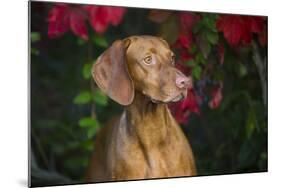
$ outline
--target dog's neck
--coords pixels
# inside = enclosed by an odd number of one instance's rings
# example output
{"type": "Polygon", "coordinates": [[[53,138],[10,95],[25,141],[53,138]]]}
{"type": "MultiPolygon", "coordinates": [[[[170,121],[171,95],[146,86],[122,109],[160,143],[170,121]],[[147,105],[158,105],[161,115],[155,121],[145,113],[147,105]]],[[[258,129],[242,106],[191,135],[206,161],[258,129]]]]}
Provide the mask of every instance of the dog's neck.
{"type": "Polygon", "coordinates": [[[165,141],[170,127],[173,122],[172,117],[167,107],[167,104],[160,104],[154,103],[146,96],[136,91],[135,97],[131,105],[126,107],[126,112],[128,127],[130,134],[135,134],[144,146],[152,147],[158,144],[163,144],[165,141]]]}

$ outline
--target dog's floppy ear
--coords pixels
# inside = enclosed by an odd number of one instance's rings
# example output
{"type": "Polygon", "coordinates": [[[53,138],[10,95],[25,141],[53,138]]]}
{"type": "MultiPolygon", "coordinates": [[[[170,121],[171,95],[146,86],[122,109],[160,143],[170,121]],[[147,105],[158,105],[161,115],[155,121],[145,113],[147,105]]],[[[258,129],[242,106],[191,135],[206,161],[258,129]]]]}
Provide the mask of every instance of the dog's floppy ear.
{"type": "Polygon", "coordinates": [[[109,48],[99,56],[96,62],[92,68],[92,75],[95,81],[101,90],[107,94],[110,98],[122,105],[128,105],[132,103],[134,96],[134,87],[133,82],[129,74],[126,61],[125,50],[126,50],[123,41],[118,40],[113,43],[111,47],[109,48]]]}

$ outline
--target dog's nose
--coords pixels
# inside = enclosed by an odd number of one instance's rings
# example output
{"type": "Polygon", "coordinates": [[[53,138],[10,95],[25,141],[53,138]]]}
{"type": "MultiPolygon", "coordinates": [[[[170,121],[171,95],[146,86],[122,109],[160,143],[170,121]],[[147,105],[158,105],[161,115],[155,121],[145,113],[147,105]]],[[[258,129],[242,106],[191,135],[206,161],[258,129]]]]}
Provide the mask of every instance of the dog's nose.
{"type": "Polygon", "coordinates": [[[176,77],[176,86],[181,89],[186,88],[190,85],[190,79],[189,79],[184,75],[182,73],[178,73],[176,77]]]}

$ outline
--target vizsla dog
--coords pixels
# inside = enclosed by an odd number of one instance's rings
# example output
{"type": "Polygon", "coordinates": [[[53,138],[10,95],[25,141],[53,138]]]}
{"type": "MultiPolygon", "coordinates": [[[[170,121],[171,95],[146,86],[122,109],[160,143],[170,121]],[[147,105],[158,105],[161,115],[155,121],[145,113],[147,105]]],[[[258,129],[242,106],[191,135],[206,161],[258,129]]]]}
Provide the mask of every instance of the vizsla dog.
{"type": "Polygon", "coordinates": [[[92,69],[92,74],[95,81],[101,90],[106,93],[109,97],[118,103],[126,107],[121,117],[116,123],[104,127],[98,135],[95,144],[95,150],[91,159],[86,178],[88,182],[96,182],[121,180],[141,179],[186,176],[192,176],[196,175],[196,169],[192,151],[186,137],[172,115],[167,107],[167,103],[178,101],[186,97],[188,87],[191,87],[192,81],[177,69],[175,67],[175,56],[166,41],[158,37],[148,36],[133,36],[122,40],[118,40],[98,58],[92,69]]]}

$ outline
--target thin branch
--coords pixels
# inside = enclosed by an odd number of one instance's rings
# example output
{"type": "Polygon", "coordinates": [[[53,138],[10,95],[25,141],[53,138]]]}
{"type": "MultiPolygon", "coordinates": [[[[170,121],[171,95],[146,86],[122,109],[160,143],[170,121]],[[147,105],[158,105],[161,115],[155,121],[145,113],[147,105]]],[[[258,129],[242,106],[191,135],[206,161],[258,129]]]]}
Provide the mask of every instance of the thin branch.
{"type": "Polygon", "coordinates": [[[262,90],[263,102],[266,107],[267,105],[267,69],[266,71],[267,63],[267,59],[265,56],[264,61],[262,58],[260,54],[260,51],[258,46],[255,41],[252,42],[253,50],[253,60],[257,67],[260,79],[260,82],[262,90]]]}
{"type": "MultiPolygon", "coordinates": [[[[92,62],[92,43],[89,39],[88,44],[88,61],[91,62],[92,62]]],[[[95,105],[93,102],[91,105],[91,117],[94,119],[96,119],[96,116],[95,105]]],[[[91,81],[90,85],[92,94],[95,92],[96,88],[96,86],[93,79],[91,77],[91,81]]]]}
{"type": "Polygon", "coordinates": [[[31,130],[31,136],[33,137],[35,144],[36,148],[37,146],[38,151],[42,158],[42,160],[46,167],[49,168],[49,162],[46,154],[40,141],[40,140],[35,131],[32,127],[31,130]]]}

